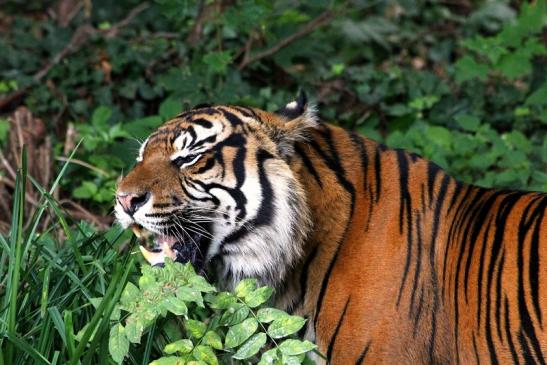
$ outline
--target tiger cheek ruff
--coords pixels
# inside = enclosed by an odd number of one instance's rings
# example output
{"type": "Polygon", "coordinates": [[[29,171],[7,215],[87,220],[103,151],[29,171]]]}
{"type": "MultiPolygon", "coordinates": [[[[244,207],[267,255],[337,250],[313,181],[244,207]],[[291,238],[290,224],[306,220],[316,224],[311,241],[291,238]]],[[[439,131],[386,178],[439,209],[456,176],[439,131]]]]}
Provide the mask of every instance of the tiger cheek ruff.
{"type": "Polygon", "coordinates": [[[229,289],[243,277],[254,277],[276,289],[275,305],[287,311],[307,317],[305,337],[316,342],[331,364],[467,364],[544,363],[547,355],[547,328],[544,323],[547,310],[547,195],[543,193],[493,190],[467,185],[448,176],[436,165],[407,151],[391,149],[359,135],[318,121],[303,92],[297,99],[274,113],[248,107],[220,105],[189,110],[164,124],[141,145],[135,168],[118,185],[115,211],[119,223],[152,242],[140,247],[146,259],[153,265],[162,265],[166,257],[182,262],[191,262],[200,271],[216,277],[219,285],[229,289]]]}

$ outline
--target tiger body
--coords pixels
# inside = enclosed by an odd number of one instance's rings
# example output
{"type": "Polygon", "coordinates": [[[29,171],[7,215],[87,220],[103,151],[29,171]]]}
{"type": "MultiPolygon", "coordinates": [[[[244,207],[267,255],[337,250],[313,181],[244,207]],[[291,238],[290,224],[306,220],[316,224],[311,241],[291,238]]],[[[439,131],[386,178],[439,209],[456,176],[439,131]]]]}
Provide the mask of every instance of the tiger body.
{"type": "MultiPolygon", "coordinates": [[[[177,210],[172,206],[185,206],[185,210],[220,211],[223,218],[215,218],[213,226],[206,226],[210,235],[204,260],[223,286],[230,287],[240,278],[253,276],[276,289],[276,306],[308,318],[305,336],[316,342],[331,364],[467,364],[544,363],[547,352],[547,332],[543,330],[543,315],[547,310],[547,217],[547,195],[541,193],[491,190],[459,183],[431,162],[404,151],[389,149],[368,139],[332,125],[318,123],[304,101],[298,99],[277,114],[249,108],[223,106],[196,110],[167,123],[142,146],[138,165],[119,183],[116,213],[122,225],[138,224],[153,232],[165,234],[160,227],[169,226],[169,219],[153,223],[150,219],[157,216],[172,217],[177,210]],[[185,144],[178,140],[193,124],[218,123],[215,139],[207,128],[195,128],[185,140],[202,147],[208,137],[212,143],[194,165],[174,170],[172,165],[185,144]],[[191,204],[210,204],[200,208],[191,204]]],[[[160,252],[144,252],[153,264],[167,255],[179,259],[182,251],[176,243],[160,252]]]]}

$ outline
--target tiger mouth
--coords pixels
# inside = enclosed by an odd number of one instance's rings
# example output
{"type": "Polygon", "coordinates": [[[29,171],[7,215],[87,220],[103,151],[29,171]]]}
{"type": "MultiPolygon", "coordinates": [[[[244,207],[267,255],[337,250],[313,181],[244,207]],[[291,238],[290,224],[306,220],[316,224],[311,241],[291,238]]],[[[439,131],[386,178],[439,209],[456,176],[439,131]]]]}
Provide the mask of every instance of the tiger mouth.
{"type": "Polygon", "coordinates": [[[190,262],[198,273],[203,273],[205,269],[205,255],[208,244],[208,240],[204,235],[197,233],[193,233],[173,231],[168,231],[164,234],[157,234],[149,231],[136,223],[131,227],[133,232],[140,241],[140,250],[147,262],[154,266],[163,266],[166,258],[169,258],[175,262],[186,263],[190,262]]]}

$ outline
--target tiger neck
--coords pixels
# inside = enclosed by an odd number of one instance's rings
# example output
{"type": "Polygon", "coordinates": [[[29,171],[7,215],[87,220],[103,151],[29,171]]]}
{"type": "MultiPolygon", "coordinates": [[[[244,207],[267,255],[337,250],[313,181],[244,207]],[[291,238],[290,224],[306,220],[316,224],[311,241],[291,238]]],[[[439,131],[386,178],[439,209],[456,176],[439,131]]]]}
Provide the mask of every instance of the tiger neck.
{"type": "MultiPolygon", "coordinates": [[[[290,280],[298,293],[292,308],[296,313],[307,316],[315,323],[324,305],[324,298],[333,291],[332,283],[336,282],[336,288],[351,290],[343,287],[354,285],[350,282],[361,277],[359,268],[348,268],[347,264],[368,265],[368,250],[384,251],[380,254],[385,256],[389,249],[386,242],[397,245],[404,241],[402,232],[408,230],[406,219],[416,207],[410,205],[410,196],[415,197],[412,204],[418,204],[419,198],[431,201],[431,193],[438,194],[444,183],[448,190],[462,185],[457,183],[435,165],[415,155],[399,150],[392,150],[374,141],[331,125],[321,125],[311,135],[309,140],[298,144],[295,149],[296,155],[293,168],[305,190],[313,226],[304,246],[304,256],[290,280]],[[432,177],[436,189],[422,191],[432,177]],[[352,241],[352,245],[344,245],[348,241],[352,241]],[[356,260],[355,256],[361,256],[361,260],[356,260]]],[[[425,207],[424,217],[430,217],[433,209],[425,207]]],[[[405,250],[402,246],[396,248],[398,254],[405,250]]]]}

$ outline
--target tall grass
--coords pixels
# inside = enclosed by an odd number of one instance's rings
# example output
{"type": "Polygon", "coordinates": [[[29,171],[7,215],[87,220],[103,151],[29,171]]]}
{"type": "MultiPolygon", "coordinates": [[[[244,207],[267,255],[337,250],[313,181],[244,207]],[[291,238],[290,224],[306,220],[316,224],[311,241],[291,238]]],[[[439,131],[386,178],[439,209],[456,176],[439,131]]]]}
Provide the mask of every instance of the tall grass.
{"type": "Polygon", "coordinates": [[[59,183],[69,163],[65,164],[50,190],[43,190],[26,172],[27,155],[23,149],[22,165],[17,172],[13,201],[13,218],[8,236],[0,235],[0,365],[37,364],[112,364],[108,350],[108,335],[110,328],[110,315],[129,277],[135,270],[134,255],[122,255],[118,252],[121,245],[128,240],[121,228],[115,227],[106,232],[98,233],[89,224],[72,222],[51,195],[59,183]],[[42,194],[39,206],[30,218],[30,224],[22,224],[28,220],[24,215],[25,188],[29,180],[42,194]],[[38,232],[37,227],[46,214],[52,216],[53,222],[45,232],[38,232]],[[102,296],[104,300],[96,300],[102,296]]]}

